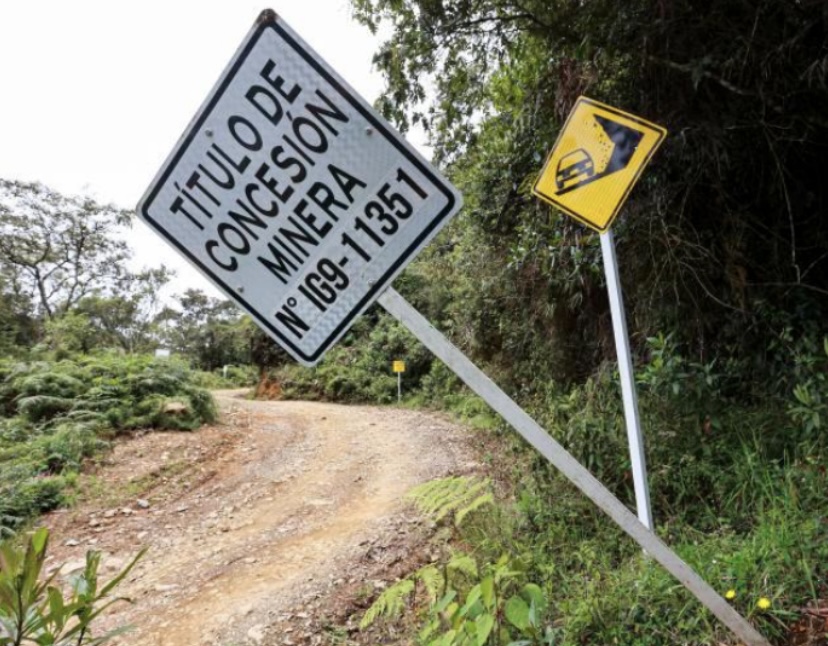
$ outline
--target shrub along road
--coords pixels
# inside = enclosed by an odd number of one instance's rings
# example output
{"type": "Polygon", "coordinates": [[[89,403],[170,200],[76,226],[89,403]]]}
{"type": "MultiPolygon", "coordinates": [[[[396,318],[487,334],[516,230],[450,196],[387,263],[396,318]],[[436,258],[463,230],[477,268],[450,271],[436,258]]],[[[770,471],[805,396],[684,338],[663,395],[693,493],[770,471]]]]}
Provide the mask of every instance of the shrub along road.
{"type": "Polygon", "coordinates": [[[424,538],[433,530],[406,505],[404,495],[412,486],[433,478],[477,470],[465,431],[437,415],[390,408],[342,406],[322,403],[245,401],[238,391],[217,394],[223,423],[192,433],[155,433],[120,443],[96,475],[85,480],[84,502],[71,510],[51,514],[45,521],[53,529],[53,567],[64,562],[63,575],[78,567],[87,548],[104,552],[104,567],[114,573],[144,544],[151,549],[119,592],[135,602],[118,606],[101,625],[133,624],[137,630],[121,639],[123,644],[166,646],[327,643],[344,629],[330,626],[356,625],[362,608],[388,583],[433,557],[424,538]]]}

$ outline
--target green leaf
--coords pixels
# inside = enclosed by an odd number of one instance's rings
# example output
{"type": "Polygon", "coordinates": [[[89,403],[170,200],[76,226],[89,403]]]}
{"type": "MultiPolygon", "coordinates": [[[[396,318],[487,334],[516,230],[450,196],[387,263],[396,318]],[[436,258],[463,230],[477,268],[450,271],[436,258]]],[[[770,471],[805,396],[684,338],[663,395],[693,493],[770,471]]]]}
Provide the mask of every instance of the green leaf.
{"type": "Polygon", "coordinates": [[[484,614],[477,618],[475,622],[476,630],[476,642],[477,646],[484,646],[494,625],[494,617],[489,614],[484,614]]]}
{"type": "Polygon", "coordinates": [[[421,581],[426,591],[430,604],[433,605],[437,602],[440,593],[444,588],[445,582],[441,571],[436,567],[432,565],[427,565],[416,572],[415,577],[421,581]]]}
{"type": "Polygon", "coordinates": [[[471,578],[478,578],[478,567],[474,558],[466,554],[460,553],[453,556],[446,565],[446,569],[450,571],[457,571],[462,573],[471,578]]]}
{"type": "Polygon", "coordinates": [[[520,596],[513,596],[507,602],[504,609],[504,613],[506,618],[509,623],[522,632],[526,630],[530,625],[529,613],[530,611],[529,605],[520,596]]]}
{"type": "Polygon", "coordinates": [[[466,600],[460,612],[461,616],[467,616],[472,608],[480,599],[482,594],[481,585],[477,584],[471,588],[466,598],[466,600]]]}
{"type": "Polygon", "coordinates": [[[103,587],[98,598],[101,598],[105,596],[116,586],[121,583],[142,557],[146,554],[148,547],[143,547],[128,565],[115,577],[103,587]]]}
{"type": "Polygon", "coordinates": [[[491,492],[486,492],[473,500],[472,502],[456,512],[455,517],[455,525],[460,526],[467,515],[487,504],[494,504],[494,499],[491,492]]]}
{"type": "Polygon", "coordinates": [[[457,631],[453,629],[448,631],[437,639],[429,643],[429,646],[451,646],[454,644],[454,640],[457,635],[457,631]]]}
{"type": "Polygon", "coordinates": [[[47,594],[50,612],[50,619],[55,625],[58,631],[62,630],[67,615],[65,611],[65,604],[60,590],[54,587],[49,587],[47,594]]]}
{"type": "Polygon", "coordinates": [[[547,602],[544,594],[541,588],[537,585],[532,583],[528,583],[521,590],[521,596],[530,603],[534,603],[537,608],[544,608],[547,602]]]}
{"type": "Polygon", "coordinates": [[[440,600],[435,606],[434,609],[437,612],[443,612],[447,607],[455,598],[457,596],[457,592],[454,590],[449,590],[440,600]]]}
{"type": "Polygon", "coordinates": [[[48,530],[45,528],[40,528],[35,531],[31,538],[31,543],[33,547],[38,554],[43,554],[46,550],[48,542],[48,530]]]}
{"type": "Polygon", "coordinates": [[[390,618],[394,618],[400,614],[403,610],[405,601],[415,589],[415,584],[413,580],[409,579],[403,579],[387,589],[383,592],[365,613],[360,623],[360,628],[365,629],[380,617],[390,618]]]}
{"type": "Polygon", "coordinates": [[[494,607],[495,603],[495,587],[493,578],[491,575],[484,578],[480,583],[482,600],[486,607],[490,609],[494,607]]]}

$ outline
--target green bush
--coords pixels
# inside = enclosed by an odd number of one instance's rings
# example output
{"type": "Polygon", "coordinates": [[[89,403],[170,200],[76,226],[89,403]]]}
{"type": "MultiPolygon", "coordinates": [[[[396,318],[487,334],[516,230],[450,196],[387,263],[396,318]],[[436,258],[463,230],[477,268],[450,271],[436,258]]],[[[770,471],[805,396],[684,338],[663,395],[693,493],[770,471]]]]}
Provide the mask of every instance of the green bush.
{"type": "Polygon", "coordinates": [[[392,371],[392,360],[405,360],[406,370],[402,377],[403,391],[405,396],[417,391],[432,365],[430,354],[414,338],[409,332],[387,314],[375,313],[364,316],[336,348],[331,350],[320,364],[314,368],[306,368],[296,365],[290,365],[279,368],[270,378],[280,383],[285,398],[356,402],[385,403],[395,402],[397,398],[397,377],[392,371]]]}
{"type": "Polygon", "coordinates": [[[258,383],[259,373],[255,367],[250,365],[227,365],[226,377],[223,367],[212,372],[207,372],[198,370],[193,372],[193,383],[200,387],[213,390],[220,389],[225,389],[253,387],[258,383]]]}
{"type": "Polygon", "coordinates": [[[0,475],[0,532],[7,533],[26,519],[66,503],[66,492],[84,462],[104,450],[113,435],[134,429],[194,430],[202,424],[216,419],[217,411],[210,393],[198,386],[187,366],[177,361],[157,360],[150,356],[95,355],[83,356],[58,362],[0,363],[0,475]]]}
{"type": "MultiPolygon", "coordinates": [[[[782,640],[808,603],[824,597],[828,586],[828,466],[822,410],[828,350],[811,338],[789,339],[795,351],[776,355],[773,382],[745,381],[746,365],[711,360],[704,363],[687,359],[669,335],[648,339],[648,357],[637,373],[654,515],[660,535],[712,585],[767,636],[782,640]]],[[[492,461],[512,495],[452,532],[454,544],[464,546],[480,564],[495,564],[504,553],[525,566],[512,582],[515,590],[532,583],[549,593],[548,626],[554,626],[554,644],[572,646],[589,643],[637,645],[733,643],[728,633],[677,581],[641,553],[640,549],[539,456],[511,433],[502,454],[492,461]]],[[[606,364],[579,385],[566,388],[555,382],[532,382],[518,389],[517,397],[537,420],[632,508],[635,504],[620,389],[613,365],[606,364]]],[[[462,388],[446,369],[434,365],[422,381],[415,401],[441,405],[467,416],[486,407],[462,388]]],[[[450,643],[464,638],[459,631],[470,614],[447,613],[448,605],[429,615],[422,627],[450,643]]],[[[375,617],[392,614],[425,584],[415,572],[412,586],[394,587],[376,609],[375,617]]],[[[457,598],[466,601],[470,586],[457,588],[457,598]]],[[[489,644],[509,644],[505,633],[501,641],[490,633],[489,644]]],[[[485,613],[485,607],[472,611],[475,619],[485,613]]]]}

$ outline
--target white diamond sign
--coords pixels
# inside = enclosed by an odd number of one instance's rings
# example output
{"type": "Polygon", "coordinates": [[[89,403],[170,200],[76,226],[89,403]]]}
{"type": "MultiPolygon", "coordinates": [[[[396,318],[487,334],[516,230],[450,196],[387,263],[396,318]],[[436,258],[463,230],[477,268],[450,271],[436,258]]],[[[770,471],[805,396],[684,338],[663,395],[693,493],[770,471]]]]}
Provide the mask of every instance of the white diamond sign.
{"type": "Polygon", "coordinates": [[[138,214],[235,302],[302,364],[313,366],[459,209],[463,200],[458,191],[423,158],[274,12],[264,11],[138,205],[138,214]]]}

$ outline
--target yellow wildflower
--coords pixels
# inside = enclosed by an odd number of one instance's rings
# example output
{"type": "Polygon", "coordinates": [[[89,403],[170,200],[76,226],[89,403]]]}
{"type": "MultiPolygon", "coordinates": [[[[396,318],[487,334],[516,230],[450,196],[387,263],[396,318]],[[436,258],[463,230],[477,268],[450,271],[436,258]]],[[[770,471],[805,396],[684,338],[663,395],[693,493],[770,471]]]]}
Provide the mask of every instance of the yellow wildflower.
{"type": "Polygon", "coordinates": [[[757,602],[757,607],[762,610],[768,610],[771,606],[771,600],[765,597],[760,597],[757,602]]]}
{"type": "Polygon", "coordinates": [[[725,598],[728,600],[734,600],[737,595],[736,591],[733,589],[729,589],[725,594],[725,598]]]}

